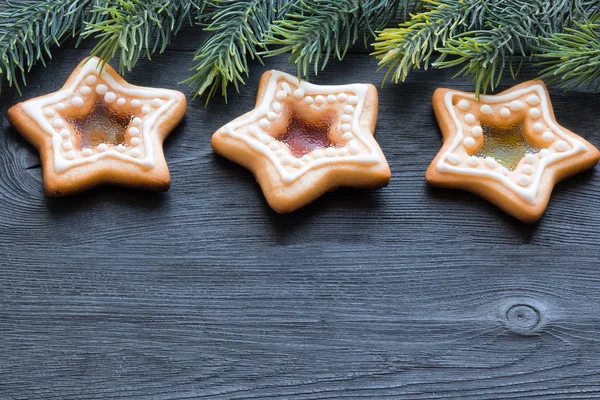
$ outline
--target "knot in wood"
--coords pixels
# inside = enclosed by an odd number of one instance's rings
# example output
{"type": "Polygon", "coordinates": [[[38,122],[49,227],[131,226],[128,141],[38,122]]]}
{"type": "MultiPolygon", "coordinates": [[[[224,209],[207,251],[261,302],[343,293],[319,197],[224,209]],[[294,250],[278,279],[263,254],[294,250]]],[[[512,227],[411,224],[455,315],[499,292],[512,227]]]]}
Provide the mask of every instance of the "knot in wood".
{"type": "Polygon", "coordinates": [[[533,333],[536,328],[540,325],[541,317],[539,310],[531,305],[523,304],[516,304],[509,308],[506,313],[506,318],[510,329],[516,333],[525,334],[533,333]]]}

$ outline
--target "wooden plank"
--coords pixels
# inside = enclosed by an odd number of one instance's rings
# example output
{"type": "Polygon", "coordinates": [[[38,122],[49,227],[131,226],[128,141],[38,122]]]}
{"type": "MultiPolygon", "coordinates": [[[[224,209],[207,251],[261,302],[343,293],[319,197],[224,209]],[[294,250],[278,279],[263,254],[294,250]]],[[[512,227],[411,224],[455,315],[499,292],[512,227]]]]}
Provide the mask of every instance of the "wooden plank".
{"type": "MultiPolygon", "coordinates": [[[[334,399],[347,398],[376,399],[573,399],[600,398],[598,339],[600,291],[598,283],[598,173],[585,173],[558,186],[545,216],[537,226],[524,226],[473,195],[462,192],[428,188],[423,173],[440,146],[440,137],[429,101],[436,87],[471,88],[464,79],[450,80],[454,71],[415,72],[404,85],[386,85],[380,92],[380,115],[376,134],[394,173],[390,187],[376,191],[340,190],[291,215],[278,215],[269,210],[250,172],[213,154],[209,141],[214,130],[253,106],[256,86],[262,70],[285,67],[286,58],[275,58],[264,67],[256,63],[242,93],[230,96],[228,105],[218,98],[205,109],[203,101],[190,101],[186,118],[165,145],[172,176],[172,190],[161,195],[106,187],[66,199],[48,199],[43,195],[38,155],[4,120],[0,146],[0,399],[334,399]]],[[[600,101],[597,95],[551,91],[559,122],[596,144],[600,143],[596,114],[600,101]]],[[[142,63],[126,78],[136,84],[175,88],[193,64],[191,51],[171,51],[142,63]]],[[[58,52],[47,69],[35,68],[23,96],[28,99],[57,89],[86,52],[68,49],[58,52]]],[[[375,60],[353,53],[315,78],[316,83],[381,82],[375,60]]],[[[0,104],[2,114],[19,99],[13,90],[5,88],[0,104]]]]}

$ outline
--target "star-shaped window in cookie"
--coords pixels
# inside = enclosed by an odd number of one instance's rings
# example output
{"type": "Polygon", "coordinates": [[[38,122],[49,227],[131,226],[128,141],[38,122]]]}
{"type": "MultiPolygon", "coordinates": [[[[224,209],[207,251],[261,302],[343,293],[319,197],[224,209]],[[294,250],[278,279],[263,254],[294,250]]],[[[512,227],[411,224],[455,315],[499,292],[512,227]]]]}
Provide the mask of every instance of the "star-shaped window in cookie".
{"type": "Polygon", "coordinates": [[[307,204],[326,192],[340,186],[365,187],[382,187],[390,181],[390,171],[382,151],[373,137],[377,115],[377,91],[372,84],[356,84],[333,86],[314,85],[279,71],[267,71],[261,79],[255,109],[232,121],[217,131],[213,137],[212,144],[216,152],[252,170],[272,208],[279,212],[289,212],[307,204]]]}
{"type": "Polygon", "coordinates": [[[10,121],[40,152],[44,173],[44,182],[48,195],[62,195],[72,193],[103,183],[118,183],[129,186],[163,190],[169,187],[170,178],[161,143],[184,116],[186,105],[185,95],[177,91],[135,86],[129,84],[108,65],[101,66],[101,61],[95,57],[80,63],[59,91],[20,103],[10,109],[8,115],[10,121]]]}
{"type": "Polygon", "coordinates": [[[562,127],[556,122],[546,87],[541,81],[530,81],[514,87],[500,94],[482,96],[476,101],[475,94],[443,89],[436,90],[433,101],[435,114],[443,135],[444,145],[427,171],[427,181],[440,186],[466,189],[487,199],[515,217],[527,222],[534,222],[540,218],[547,206],[554,184],[561,178],[594,166],[600,157],[598,150],[582,138],[562,127]]]}

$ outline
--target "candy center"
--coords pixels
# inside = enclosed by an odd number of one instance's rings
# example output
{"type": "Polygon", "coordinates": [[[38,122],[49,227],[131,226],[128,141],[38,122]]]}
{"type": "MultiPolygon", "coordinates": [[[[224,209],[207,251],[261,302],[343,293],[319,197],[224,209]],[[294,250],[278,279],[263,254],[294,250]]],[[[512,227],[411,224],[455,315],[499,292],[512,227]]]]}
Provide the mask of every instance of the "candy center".
{"type": "Polygon", "coordinates": [[[329,137],[330,128],[333,122],[333,116],[329,115],[321,118],[315,121],[308,121],[301,118],[296,115],[292,115],[284,134],[277,139],[286,144],[289,148],[295,157],[300,157],[316,149],[334,146],[329,137]]]}
{"type": "Polygon", "coordinates": [[[531,145],[526,139],[523,134],[523,122],[518,124],[506,127],[500,127],[488,125],[482,125],[484,139],[483,145],[474,155],[480,157],[491,157],[503,166],[512,171],[516,168],[521,159],[528,153],[537,153],[539,149],[531,145]]]}
{"type": "Polygon", "coordinates": [[[95,147],[102,143],[114,145],[124,144],[126,140],[125,135],[128,126],[133,117],[126,113],[120,113],[108,108],[103,102],[97,102],[93,107],[89,114],[80,118],[67,118],[67,122],[71,125],[77,139],[76,142],[79,149],[83,149],[87,147],[95,147]]]}

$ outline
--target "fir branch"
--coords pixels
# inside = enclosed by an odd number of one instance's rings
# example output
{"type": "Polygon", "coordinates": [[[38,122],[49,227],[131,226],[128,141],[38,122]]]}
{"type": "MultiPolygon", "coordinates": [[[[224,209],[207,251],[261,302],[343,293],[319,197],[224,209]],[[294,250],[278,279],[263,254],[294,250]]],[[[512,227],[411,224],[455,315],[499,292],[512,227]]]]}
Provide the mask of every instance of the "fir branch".
{"type": "MultiPolygon", "coordinates": [[[[384,83],[392,73],[392,81],[397,83],[406,79],[410,71],[421,68],[427,69],[431,63],[430,59],[437,48],[445,46],[448,39],[465,31],[478,20],[485,9],[486,0],[467,0],[463,1],[451,0],[426,0],[424,5],[426,11],[412,15],[410,20],[401,24],[396,28],[388,28],[379,33],[373,46],[375,50],[373,54],[379,61],[380,68],[389,68],[384,79],[384,83]]],[[[446,57],[442,55],[437,61],[442,61],[446,57]]]]}
{"type": "Polygon", "coordinates": [[[591,88],[595,91],[600,91],[600,15],[591,21],[584,23],[576,23],[574,28],[568,28],[562,33],[557,33],[548,38],[544,38],[537,48],[538,52],[537,56],[547,60],[538,64],[545,67],[541,72],[540,77],[550,84],[557,84],[562,83],[564,88],[571,89],[582,86],[591,88]]]}
{"type": "Polygon", "coordinates": [[[37,1],[15,1],[7,2],[0,12],[0,81],[6,79],[10,87],[14,85],[19,94],[21,94],[19,81],[26,85],[25,76],[38,61],[45,65],[46,58],[51,58],[50,46],[59,44],[69,36],[76,37],[83,28],[84,19],[92,0],[48,0],[43,2],[37,1]]]}
{"type": "Polygon", "coordinates": [[[358,40],[360,31],[362,31],[366,42],[367,37],[374,35],[374,31],[386,25],[397,13],[400,8],[405,10],[418,5],[421,1],[407,0],[301,0],[292,5],[284,17],[274,22],[264,39],[266,45],[275,45],[280,47],[268,50],[263,53],[268,56],[290,53],[289,63],[296,65],[298,77],[308,77],[309,66],[313,66],[315,74],[326,67],[328,60],[333,56],[340,60],[344,58],[348,48],[358,40]]]}
{"type": "Polygon", "coordinates": [[[92,20],[88,23],[85,32],[85,37],[93,36],[99,40],[96,46],[92,49],[91,54],[99,56],[104,62],[108,62],[118,55],[119,61],[119,72],[131,71],[143,54],[149,59],[157,50],[161,53],[165,50],[170,41],[172,36],[176,35],[186,22],[192,24],[192,15],[194,11],[199,11],[202,0],[95,0],[92,20]]]}
{"type": "MultiPolygon", "coordinates": [[[[248,74],[248,61],[255,58],[262,62],[258,50],[264,48],[261,39],[264,33],[277,14],[279,8],[277,0],[209,0],[205,6],[209,11],[206,17],[212,22],[204,30],[212,34],[196,53],[194,59],[198,64],[190,70],[195,73],[183,82],[189,84],[198,96],[207,95],[207,103],[220,87],[222,95],[227,99],[226,89],[229,83],[233,83],[234,87],[239,91],[239,85],[244,83],[243,74],[248,74]]],[[[280,4],[288,3],[285,1],[280,4]]]]}
{"type": "Polygon", "coordinates": [[[495,89],[508,67],[513,77],[517,74],[521,64],[526,57],[532,56],[532,51],[542,38],[547,37],[563,30],[568,24],[584,15],[597,4],[597,0],[497,0],[493,1],[473,0],[441,0],[427,2],[427,12],[412,16],[411,20],[397,28],[383,30],[377,39],[374,55],[379,59],[381,68],[388,67],[388,75],[393,72],[393,82],[403,81],[411,70],[432,65],[438,68],[463,66],[457,75],[465,75],[474,82],[477,95],[481,92],[485,93],[488,87],[495,89]],[[440,52],[438,57],[433,63],[430,59],[436,49],[440,52]],[[518,64],[514,61],[520,56],[518,64]]]}

